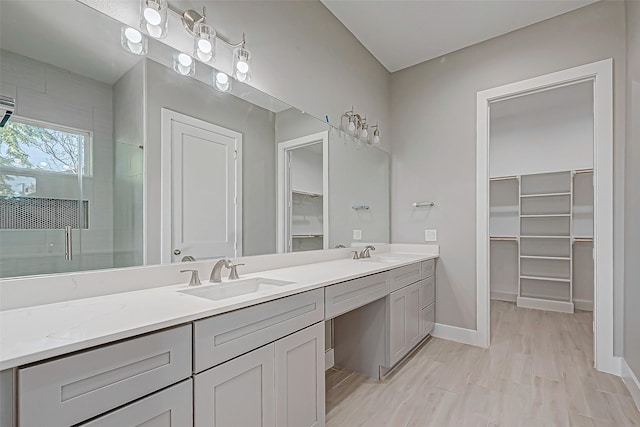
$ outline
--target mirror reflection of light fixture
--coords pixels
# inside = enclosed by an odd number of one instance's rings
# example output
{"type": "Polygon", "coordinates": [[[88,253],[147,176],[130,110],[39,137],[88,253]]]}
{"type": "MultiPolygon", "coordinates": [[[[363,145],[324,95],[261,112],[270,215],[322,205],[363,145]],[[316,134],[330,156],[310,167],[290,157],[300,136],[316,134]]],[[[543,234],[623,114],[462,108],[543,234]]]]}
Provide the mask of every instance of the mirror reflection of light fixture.
{"type": "Polygon", "coordinates": [[[221,71],[214,71],[213,78],[213,85],[215,89],[221,92],[226,92],[230,91],[231,87],[231,80],[229,76],[225,73],[221,71]]]}
{"type": "Polygon", "coordinates": [[[131,53],[142,56],[147,54],[148,50],[148,41],[147,37],[138,30],[127,26],[121,26],[121,46],[126,50],[131,53]]]}
{"type": "Polygon", "coordinates": [[[233,55],[233,75],[238,81],[243,82],[250,82],[251,55],[249,51],[245,47],[245,37],[243,33],[243,38],[241,46],[235,48],[233,55]]]}
{"type": "Polygon", "coordinates": [[[361,141],[368,143],[369,137],[369,133],[368,126],[366,123],[366,115],[361,121],[360,125],[360,129],[358,137],[361,141]]]}
{"type": "Polygon", "coordinates": [[[168,18],[167,17],[168,5],[167,0],[140,0],[140,26],[141,30],[150,36],[158,39],[167,37],[168,18]]]}
{"type": "Polygon", "coordinates": [[[186,76],[190,76],[195,74],[195,63],[192,57],[184,53],[179,53],[174,56],[174,62],[173,67],[176,72],[180,75],[186,76]]]}

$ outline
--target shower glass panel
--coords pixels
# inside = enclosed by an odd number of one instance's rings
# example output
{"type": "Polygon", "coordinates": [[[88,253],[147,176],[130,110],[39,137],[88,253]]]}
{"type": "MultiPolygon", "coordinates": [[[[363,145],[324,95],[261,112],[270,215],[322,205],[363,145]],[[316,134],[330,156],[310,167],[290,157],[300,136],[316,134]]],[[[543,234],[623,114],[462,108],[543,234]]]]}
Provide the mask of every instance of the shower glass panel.
{"type": "Polygon", "coordinates": [[[90,229],[93,199],[83,192],[92,179],[92,132],[47,123],[15,117],[0,130],[0,277],[7,277],[82,270],[88,268],[82,249],[82,233],[90,229]]]}

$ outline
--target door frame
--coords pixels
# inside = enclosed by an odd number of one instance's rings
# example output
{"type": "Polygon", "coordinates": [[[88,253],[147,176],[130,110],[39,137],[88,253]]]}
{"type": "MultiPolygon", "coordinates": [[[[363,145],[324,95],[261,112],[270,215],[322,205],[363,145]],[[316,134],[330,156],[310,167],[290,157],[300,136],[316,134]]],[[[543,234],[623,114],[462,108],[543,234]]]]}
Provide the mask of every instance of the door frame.
{"type": "Polygon", "coordinates": [[[319,143],[322,143],[323,165],[323,249],[328,249],[329,241],[329,158],[328,131],[320,132],[289,140],[278,143],[277,156],[277,247],[278,253],[286,253],[286,244],[285,233],[287,229],[287,211],[284,206],[286,199],[286,195],[289,189],[287,171],[285,166],[288,155],[292,150],[319,143]]]}
{"type": "Polygon", "coordinates": [[[160,214],[161,218],[161,263],[172,263],[172,180],[172,148],[171,144],[172,132],[172,122],[176,121],[208,131],[216,132],[235,139],[235,149],[237,154],[235,158],[235,182],[234,186],[235,196],[235,222],[236,226],[235,239],[235,252],[234,257],[242,256],[243,229],[242,216],[242,134],[233,130],[165,108],[161,108],[161,210],[160,214]]]}
{"type": "Polygon", "coordinates": [[[490,344],[490,321],[489,252],[490,248],[489,227],[489,123],[491,103],[586,81],[592,81],[594,86],[594,274],[594,352],[595,368],[601,371],[619,375],[619,363],[614,355],[613,269],[613,58],[600,61],[477,92],[477,99],[476,218],[477,345],[487,348],[490,344]]]}

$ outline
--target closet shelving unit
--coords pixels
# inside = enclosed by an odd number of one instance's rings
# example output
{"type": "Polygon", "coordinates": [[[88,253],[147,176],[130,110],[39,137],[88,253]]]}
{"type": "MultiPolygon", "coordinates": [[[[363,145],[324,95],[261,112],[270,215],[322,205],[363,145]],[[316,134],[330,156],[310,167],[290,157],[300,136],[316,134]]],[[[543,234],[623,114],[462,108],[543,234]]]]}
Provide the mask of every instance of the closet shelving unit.
{"type": "Polygon", "coordinates": [[[322,204],[323,194],[305,191],[296,189],[292,189],[292,209],[291,213],[292,217],[291,252],[295,252],[311,250],[318,250],[323,248],[324,236],[322,232],[322,224],[319,220],[315,225],[308,224],[311,218],[318,218],[322,216],[323,202],[322,204]]]}
{"type": "MultiPolygon", "coordinates": [[[[575,212],[574,189],[574,177],[579,174],[593,173],[589,170],[565,171],[492,178],[490,183],[492,192],[499,190],[498,186],[511,186],[511,198],[517,186],[517,201],[501,200],[497,197],[492,197],[491,214],[492,224],[491,241],[512,241],[518,245],[518,261],[517,270],[518,284],[516,301],[518,306],[523,307],[572,313],[574,309],[573,294],[573,244],[577,242],[593,242],[593,237],[584,235],[577,236],[573,226],[577,215],[582,220],[592,217],[593,209],[586,206],[580,206],[580,212],[575,212]]],[[[588,227],[581,226],[580,233],[585,233],[588,227]]]]}

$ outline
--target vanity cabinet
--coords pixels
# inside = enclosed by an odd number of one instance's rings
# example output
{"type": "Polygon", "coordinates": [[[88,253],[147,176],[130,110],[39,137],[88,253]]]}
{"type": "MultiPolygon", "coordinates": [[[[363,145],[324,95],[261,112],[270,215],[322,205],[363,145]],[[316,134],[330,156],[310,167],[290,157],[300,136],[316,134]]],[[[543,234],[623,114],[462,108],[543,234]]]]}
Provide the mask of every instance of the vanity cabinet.
{"type": "Polygon", "coordinates": [[[192,370],[192,342],[191,325],[182,326],[78,353],[73,355],[18,369],[18,417],[20,427],[66,427],[87,420],[190,377],[192,370]]]}
{"type": "Polygon", "coordinates": [[[322,322],[314,325],[196,375],[194,401],[195,427],[259,426],[264,427],[324,427],[324,328],[322,322]]]}
{"type": "Polygon", "coordinates": [[[93,420],[79,425],[78,427],[115,427],[134,426],[157,427],[191,426],[193,422],[193,412],[192,407],[193,381],[189,379],[105,415],[93,420]]]}
{"type": "Polygon", "coordinates": [[[414,346],[418,344],[421,338],[420,333],[420,302],[419,304],[420,283],[418,282],[391,293],[388,299],[389,327],[389,366],[393,366],[405,356],[414,346]]]}

